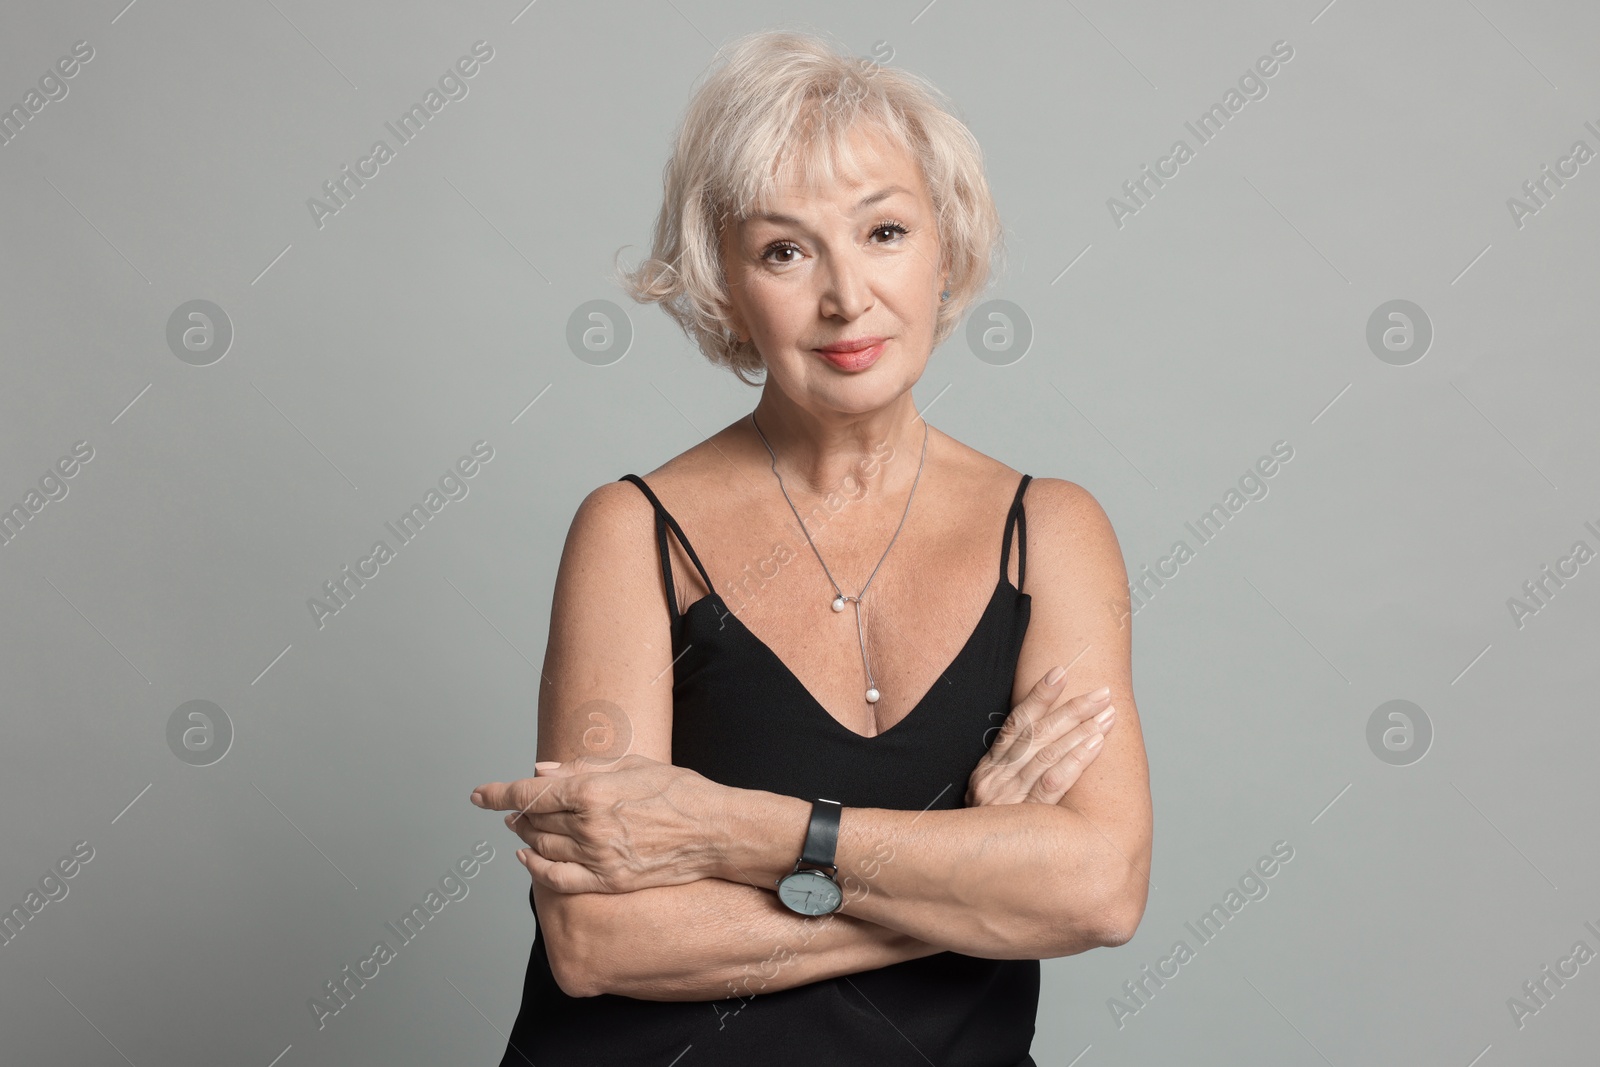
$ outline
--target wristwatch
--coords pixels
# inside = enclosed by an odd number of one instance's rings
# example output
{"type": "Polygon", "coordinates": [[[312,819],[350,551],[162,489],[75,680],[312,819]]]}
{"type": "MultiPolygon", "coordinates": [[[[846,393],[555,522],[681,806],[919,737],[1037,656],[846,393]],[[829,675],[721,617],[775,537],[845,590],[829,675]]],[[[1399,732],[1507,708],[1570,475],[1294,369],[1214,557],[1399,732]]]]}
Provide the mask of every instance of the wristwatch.
{"type": "Polygon", "coordinates": [[[834,862],[842,807],[841,802],[819,798],[814,801],[803,849],[793,871],[777,881],[777,894],[783,905],[800,914],[810,916],[825,915],[838,910],[843,904],[842,892],[834,878],[838,868],[834,862]]]}

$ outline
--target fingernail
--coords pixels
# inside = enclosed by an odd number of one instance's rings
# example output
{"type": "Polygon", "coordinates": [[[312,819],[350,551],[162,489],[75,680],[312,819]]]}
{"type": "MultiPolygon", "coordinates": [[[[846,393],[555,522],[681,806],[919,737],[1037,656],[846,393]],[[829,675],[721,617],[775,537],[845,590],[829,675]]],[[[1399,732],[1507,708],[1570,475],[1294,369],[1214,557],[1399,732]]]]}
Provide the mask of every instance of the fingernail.
{"type": "Polygon", "coordinates": [[[545,761],[541,762],[536,762],[535,767],[536,770],[543,770],[552,769],[560,766],[560,761],[545,761]]]}
{"type": "Polygon", "coordinates": [[[1046,675],[1045,680],[1046,684],[1053,685],[1060,681],[1065,674],[1067,669],[1063,666],[1056,666],[1046,675]]]}
{"type": "Polygon", "coordinates": [[[1104,735],[1097,733],[1083,744],[1084,750],[1093,750],[1099,747],[1104,742],[1104,735]]]}
{"type": "Polygon", "coordinates": [[[1115,705],[1108,707],[1095,716],[1094,720],[1099,726],[1103,727],[1109,724],[1115,716],[1116,712],[1115,705]]]}
{"type": "Polygon", "coordinates": [[[527,861],[527,849],[519,849],[516,853],[519,862],[526,863],[527,861]]]}
{"type": "Polygon", "coordinates": [[[470,799],[473,804],[481,807],[484,803],[484,799],[481,793],[475,790],[471,795],[470,799]]]}
{"type": "Polygon", "coordinates": [[[1110,693],[1110,686],[1104,686],[1088,694],[1089,700],[1098,700],[1105,699],[1110,693]]]}

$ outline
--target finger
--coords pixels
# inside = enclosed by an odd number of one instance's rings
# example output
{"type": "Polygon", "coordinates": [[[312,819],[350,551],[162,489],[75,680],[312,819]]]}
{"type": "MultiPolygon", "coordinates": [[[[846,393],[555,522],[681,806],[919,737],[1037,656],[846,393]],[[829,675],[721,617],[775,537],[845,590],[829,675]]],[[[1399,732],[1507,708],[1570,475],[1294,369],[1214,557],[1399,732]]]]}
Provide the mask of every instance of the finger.
{"type": "Polygon", "coordinates": [[[513,826],[510,821],[514,816],[508,817],[508,826],[518,837],[522,845],[537,852],[543,858],[552,862],[564,862],[577,864],[591,870],[593,858],[579,840],[563,834],[547,832],[528,825],[519,819],[513,826]]]}
{"type": "Polygon", "coordinates": [[[469,799],[475,805],[483,808],[490,809],[501,807],[507,784],[496,781],[481,784],[472,791],[469,799]]]}
{"type": "Polygon", "coordinates": [[[531,844],[529,839],[530,835],[540,832],[531,827],[518,821],[514,822],[512,816],[507,816],[505,822],[506,827],[521,840],[523,845],[531,844]]]}
{"type": "Polygon", "coordinates": [[[1021,722],[1006,744],[991,754],[991,761],[1004,766],[1020,765],[1042,747],[1060,736],[1069,728],[1097,711],[1110,700],[1110,687],[1104,686],[1097,690],[1072,697],[1021,722]]]}
{"type": "Polygon", "coordinates": [[[593,859],[580,844],[571,838],[562,835],[531,830],[519,835],[527,848],[532,850],[547,861],[572,863],[592,870],[591,864],[593,859]]]}
{"type": "Polygon", "coordinates": [[[525,808],[530,798],[551,788],[563,779],[551,778],[524,778],[509,783],[493,782],[482,784],[473,792],[473,803],[488,810],[521,810],[525,808]]]}
{"type": "Polygon", "coordinates": [[[573,810],[577,807],[572,798],[573,783],[581,781],[584,776],[576,775],[570,777],[526,778],[507,784],[501,790],[485,792],[486,808],[523,812],[550,812],[564,810],[573,810]]]}
{"type": "Polygon", "coordinates": [[[1092,720],[1076,727],[1042,749],[1019,770],[1015,781],[1024,788],[1029,799],[1054,804],[1077,782],[1083,771],[1104,748],[1105,731],[1092,720]]]}
{"type": "Polygon", "coordinates": [[[514,811],[503,818],[507,827],[520,835],[531,833],[553,833],[576,839],[580,834],[582,828],[579,815],[569,811],[545,812],[526,812],[514,811]]]}
{"type": "Polygon", "coordinates": [[[1031,726],[1040,715],[1047,711],[1064,686],[1066,675],[1065,668],[1056,667],[1042,677],[1023,700],[1013,708],[990,746],[989,755],[995,762],[1003,764],[1011,762],[1016,758],[1010,751],[1018,738],[1028,736],[1031,726]]]}
{"type": "Polygon", "coordinates": [[[1024,737],[1021,741],[1031,741],[1033,747],[1029,755],[1063,736],[1075,726],[1105,714],[1112,699],[1109,686],[1092,692],[1081,694],[1062,703],[1038,719],[1030,737],[1024,737]]]}
{"type": "MultiPolygon", "coordinates": [[[[503,810],[516,806],[506,802],[508,792],[516,783],[489,782],[478,786],[468,798],[477,806],[492,810],[503,810]]],[[[576,761],[565,763],[557,761],[535,762],[535,778],[551,778],[570,775],[578,772],[579,768],[573,765],[576,761]]]]}
{"type": "Polygon", "coordinates": [[[589,869],[578,863],[548,860],[531,848],[517,851],[517,857],[529,871],[532,878],[553,891],[567,893],[599,892],[605,889],[589,869]]]}

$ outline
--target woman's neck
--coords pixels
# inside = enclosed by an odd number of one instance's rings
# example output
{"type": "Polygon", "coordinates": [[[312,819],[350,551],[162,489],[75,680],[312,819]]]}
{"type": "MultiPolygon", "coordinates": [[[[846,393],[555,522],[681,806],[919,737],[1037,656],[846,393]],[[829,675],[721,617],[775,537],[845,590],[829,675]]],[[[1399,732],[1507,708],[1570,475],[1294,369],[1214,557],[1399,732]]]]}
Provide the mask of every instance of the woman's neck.
{"type": "MultiPolygon", "coordinates": [[[[927,426],[914,407],[910,390],[882,409],[862,414],[829,413],[825,418],[775,397],[766,389],[752,414],[757,452],[770,465],[772,458],[767,449],[776,454],[778,469],[789,487],[822,496],[834,491],[850,476],[859,477],[864,465],[882,462],[887,456],[919,458],[927,426]]],[[[908,487],[918,463],[894,463],[895,468],[906,467],[903,477],[908,487]]]]}

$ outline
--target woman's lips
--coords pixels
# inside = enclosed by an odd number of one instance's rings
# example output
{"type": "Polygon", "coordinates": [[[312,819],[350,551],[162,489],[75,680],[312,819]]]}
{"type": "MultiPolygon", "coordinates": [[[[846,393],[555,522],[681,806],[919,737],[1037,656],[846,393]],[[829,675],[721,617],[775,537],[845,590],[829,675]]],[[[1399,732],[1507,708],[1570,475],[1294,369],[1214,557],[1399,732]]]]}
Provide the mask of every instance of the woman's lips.
{"type": "Polygon", "coordinates": [[[866,348],[853,351],[840,351],[821,349],[816,350],[821,357],[837,368],[847,371],[858,371],[866,369],[875,363],[882,354],[886,343],[886,339],[866,348]]]}

